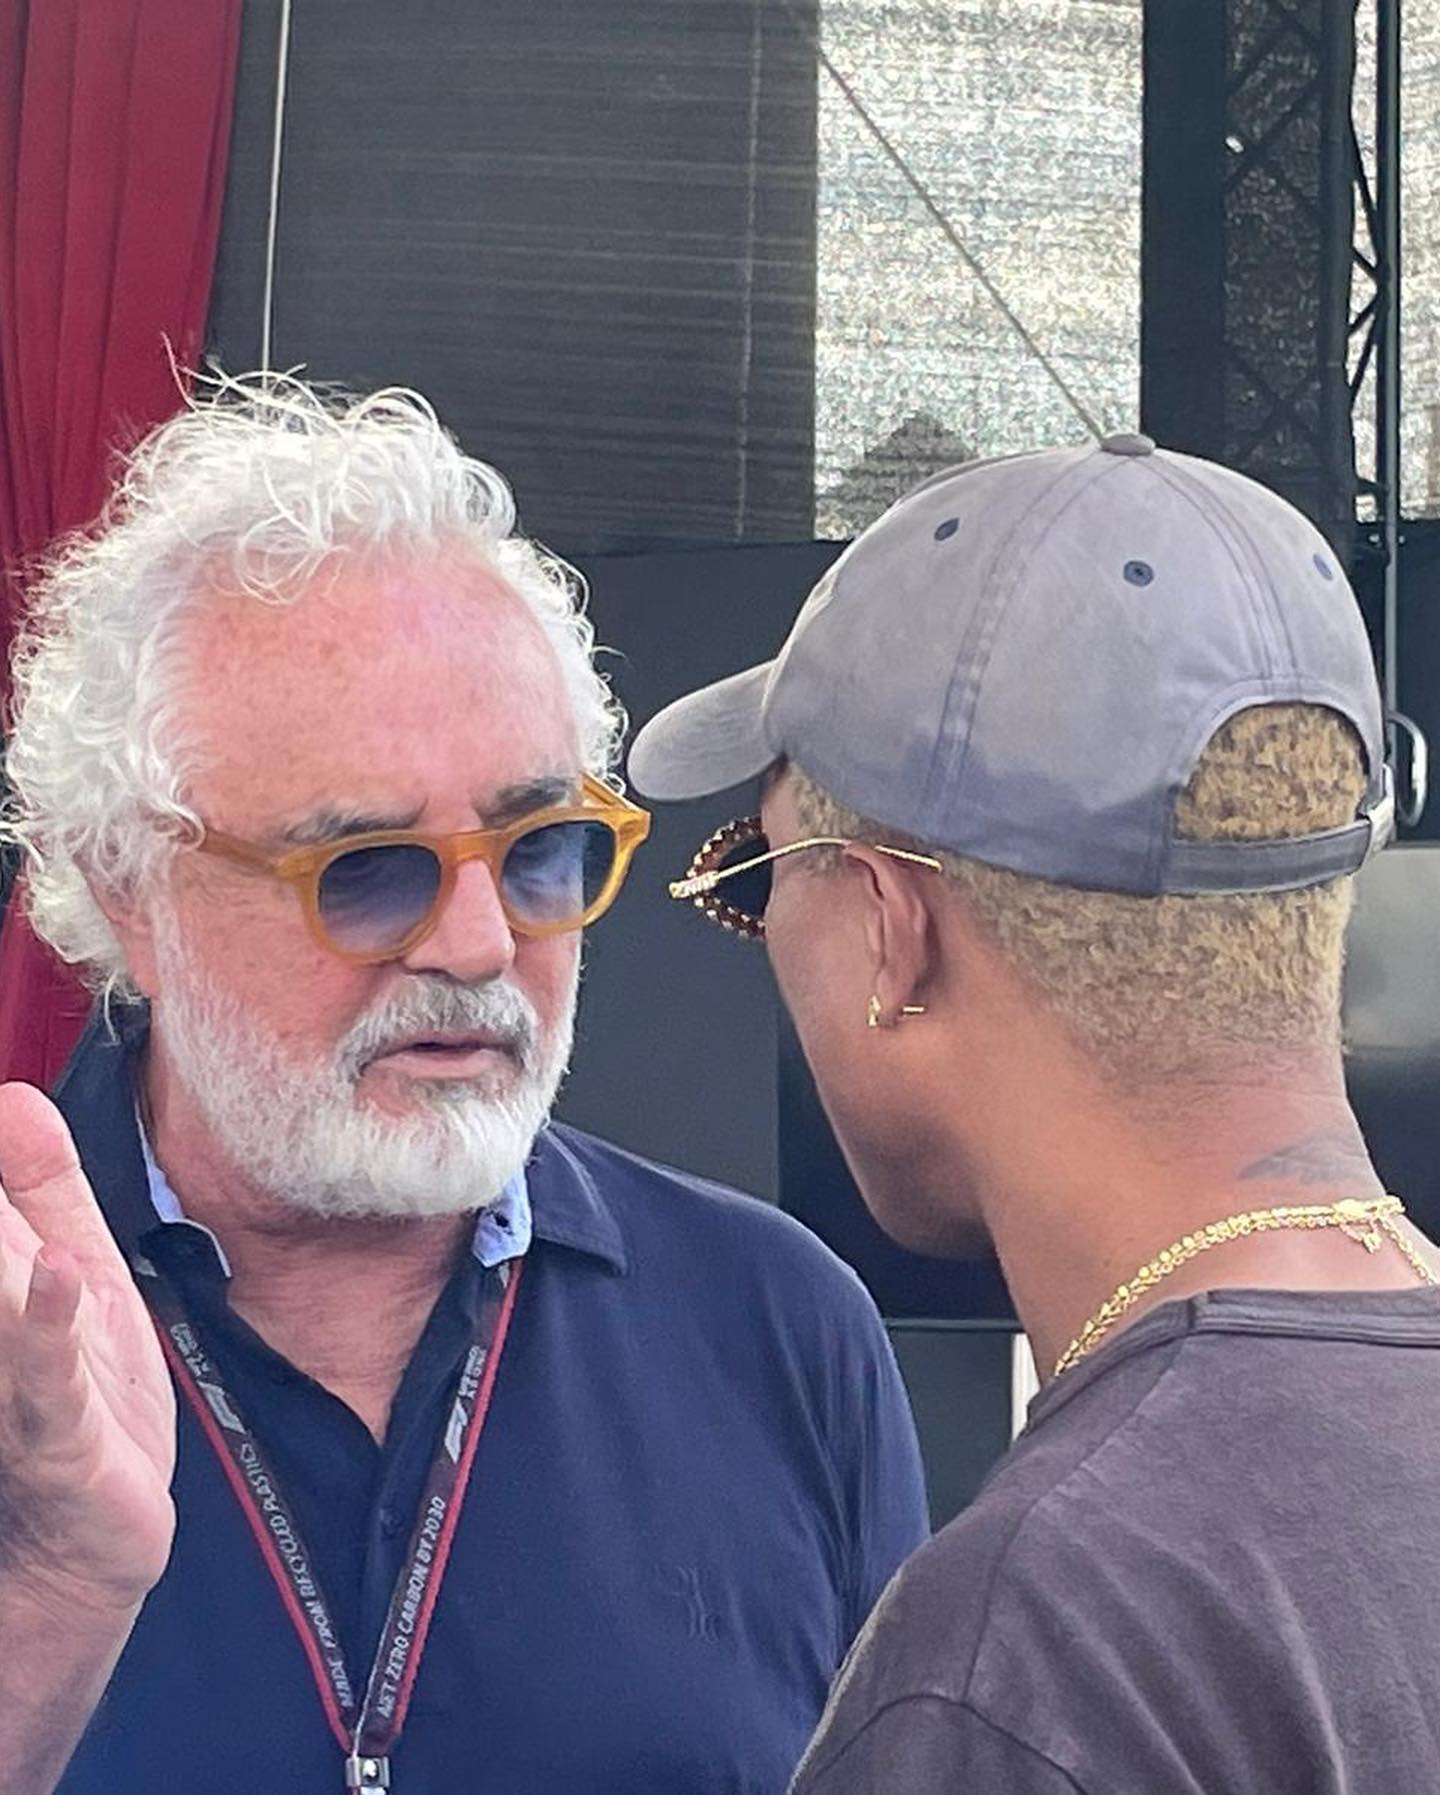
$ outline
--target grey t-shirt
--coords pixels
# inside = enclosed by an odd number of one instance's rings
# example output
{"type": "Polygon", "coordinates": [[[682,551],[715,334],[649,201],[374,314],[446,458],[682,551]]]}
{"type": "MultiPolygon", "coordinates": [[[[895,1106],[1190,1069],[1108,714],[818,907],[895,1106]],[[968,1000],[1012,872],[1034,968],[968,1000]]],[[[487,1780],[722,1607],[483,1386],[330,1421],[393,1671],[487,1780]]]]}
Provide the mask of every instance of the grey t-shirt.
{"type": "Polygon", "coordinates": [[[1422,1288],[1382,1293],[1214,1292],[1156,1309],[1037,1396],[1027,1429],[968,1510],[919,1551],[889,1586],[836,1682],[830,1706],[793,1786],[798,1795],[1292,1795],[1433,1795],[1440,1787],[1440,1291],[1422,1288]]]}

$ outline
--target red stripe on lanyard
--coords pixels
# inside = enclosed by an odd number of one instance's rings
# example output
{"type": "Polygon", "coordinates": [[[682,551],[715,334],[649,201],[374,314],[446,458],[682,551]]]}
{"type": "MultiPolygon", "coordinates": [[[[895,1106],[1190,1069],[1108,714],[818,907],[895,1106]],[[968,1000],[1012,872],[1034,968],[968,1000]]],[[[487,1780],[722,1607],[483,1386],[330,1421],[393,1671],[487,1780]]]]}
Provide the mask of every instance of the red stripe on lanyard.
{"type": "MultiPolygon", "coordinates": [[[[218,1374],[196,1341],[196,1366],[187,1361],[185,1344],[172,1336],[171,1327],[182,1327],[193,1343],[195,1335],[181,1308],[169,1298],[146,1266],[151,1302],[170,1315],[156,1314],[157,1331],[164,1354],[231,1486],[308,1661],[327,1721],[349,1764],[356,1755],[385,1762],[402,1729],[438,1599],[482,1431],[485,1426],[525,1262],[519,1259],[489,1273],[504,1285],[491,1324],[482,1316],[466,1370],[461,1373],[457,1402],[471,1402],[452,1479],[436,1488],[433,1477],[446,1452],[443,1442],[431,1467],[433,1500],[444,1492],[445,1509],[404,1665],[380,1723],[373,1707],[377,1687],[383,1687],[384,1650],[401,1597],[404,1573],[396,1588],[369,1681],[348,1708],[322,1652],[322,1644],[301,1606],[297,1589],[215,1413],[211,1409],[201,1375],[207,1371],[224,1397],[218,1374]],[[483,1368],[472,1398],[463,1395],[477,1348],[485,1335],[483,1368]]],[[[289,1508],[241,1416],[235,1424],[249,1442],[257,1469],[286,1512],[289,1508]]],[[[346,1688],[353,1686],[337,1642],[335,1668],[346,1688]]],[[[308,1574],[323,1614],[328,1615],[328,1603],[312,1569],[308,1574]]],[[[290,1532],[303,1552],[297,1522],[287,1514],[290,1532]]]]}
{"type": "Polygon", "coordinates": [[[187,1397],[231,1485],[308,1660],[330,1726],[344,1753],[352,1750],[351,1734],[315,1641],[284,1570],[274,1539],[268,1532],[221,1435],[219,1426],[164,1327],[156,1326],[161,1346],[171,1365],[174,1379],[187,1397]]]}
{"type": "Polygon", "coordinates": [[[435,1563],[416,1618],[414,1644],[400,1685],[391,1735],[397,1738],[403,1728],[411,1695],[417,1679],[430,1626],[439,1597],[482,1431],[483,1433],[525,1263],[522,1258],[510,1262],[510,1274],[459,1466],[454,1493],[436,1546],[435,1563]]]}

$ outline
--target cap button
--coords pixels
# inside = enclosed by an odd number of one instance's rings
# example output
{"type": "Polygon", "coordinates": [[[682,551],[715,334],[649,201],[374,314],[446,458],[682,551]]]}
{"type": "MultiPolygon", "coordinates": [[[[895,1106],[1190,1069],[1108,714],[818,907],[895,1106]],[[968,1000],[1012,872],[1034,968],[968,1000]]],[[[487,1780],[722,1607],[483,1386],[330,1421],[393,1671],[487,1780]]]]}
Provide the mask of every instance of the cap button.
{"type": "Polygon", "coordinates": [[[1114,433],[1102,439],[1099,445],[1100,450],[1110,454],[1132,457],[1148,456],[1156,452],[1156,442],[1144,433],[1114,433]]]}

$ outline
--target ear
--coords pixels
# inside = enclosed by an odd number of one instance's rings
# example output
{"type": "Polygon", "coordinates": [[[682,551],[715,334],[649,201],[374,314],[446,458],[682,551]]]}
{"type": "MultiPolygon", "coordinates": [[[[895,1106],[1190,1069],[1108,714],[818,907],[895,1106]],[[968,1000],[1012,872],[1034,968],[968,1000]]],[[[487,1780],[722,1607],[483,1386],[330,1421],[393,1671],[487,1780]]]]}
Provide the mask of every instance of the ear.
{"type": "Polygon", "coordinates": [[[881,1026],[897,1023],[904,1008],[924,1003],[936,970],[938,948],[931,905],[934,895],[922,882],[934,884],[936,873],[901,862],[860,842],[847,845],[843,854],[863,883],[863,929],[871,988],[879,1000],[881,1026]]]}
{"type": "Polygon", "coordinates": [[[158,994],[159,982],[152,907],[140,903],[134,893],[122,894],[92,882],[90,888],[93,899],[104,915],[120,947],[131,981],[146,999],[153,1000],[158,994]]]}

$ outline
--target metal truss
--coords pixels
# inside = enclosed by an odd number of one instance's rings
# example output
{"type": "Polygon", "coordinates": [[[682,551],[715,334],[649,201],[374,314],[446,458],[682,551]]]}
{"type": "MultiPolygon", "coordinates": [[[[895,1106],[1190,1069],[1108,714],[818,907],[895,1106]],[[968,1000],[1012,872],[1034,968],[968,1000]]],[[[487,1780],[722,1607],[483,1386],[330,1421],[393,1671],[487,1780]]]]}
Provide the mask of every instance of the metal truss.
{"type": "Polygon", "coordinates": [[[1221,361],[1230,389],[1225,400],[1225,458],[1292,492],[1345,551],[1353,534],[1354,474],[1350,407],[1346,390],[1350,280],[1348,246],[1351,197],[1351,95],[1354,60],[1354,0],[1226,0],[1225,17],[1223,232],[1225,324],[1221,361]],[[1292,264],[1300,279],[1285,278],[1292,264]]]}
{"type": "Polygon", "coordinates": [[[1401,239],[1401,0],[1353,0],[1352,31],[1361,4],[1374,5],[1376,30],[1375,133],[1368,160],[1352,115],[1350,137],[1355,202],[1362,240],[1353,246],[1353,300],[1349,328],[1353,364],[1348,381],[1352,418],[1358,415],[1368,374],[1373,366],[1374,478],[1358,480],[1359,491],[1372,499],[1376,517],[1363,531],[1362,543],[1379,566],[1383,613],[1382,673],[1390,760],[1398,764],[1401,736],[1408,743],[1407,775],[1397,803],[1400,819],[1411,826],[1419,821],[1427,798],[1427,747],[1424,733],[1399,707],[1400,645],[1401,457],[1401,382],[1400,337],[1402,282],[1401,239]]]}

